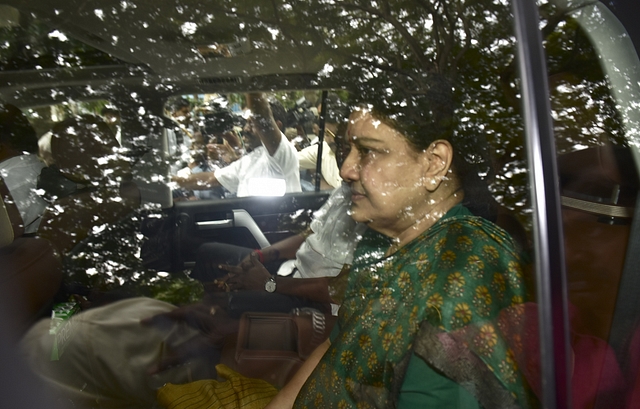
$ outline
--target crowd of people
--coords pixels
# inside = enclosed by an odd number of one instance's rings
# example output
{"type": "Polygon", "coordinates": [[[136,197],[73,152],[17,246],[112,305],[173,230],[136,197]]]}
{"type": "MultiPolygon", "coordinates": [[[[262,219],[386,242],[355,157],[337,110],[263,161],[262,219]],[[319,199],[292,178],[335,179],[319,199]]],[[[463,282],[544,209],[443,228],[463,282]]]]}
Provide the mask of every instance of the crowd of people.
{"type": "MultiPolygon", "coordinates": [[[[0,111],[2,137],[0,155],[0,174],[19,211],[25,234],[41,236],[54,241],[64,255],[85,238],[94,227],[115,221],[140,205],[140,193],[132,179],[132,162],[137,159],[123,146],[121,114],[114,106],[106,105],[96,114],[71,115],[53,125],[39,137],[26,115],[18,108],[9,104],[3,104],[0,111]]],[[[309,149],[298,152],[295,144],[284,136],[287,113],[276,99],[258,94],[247,94],[244,115],[232,113],[223,99],[219,99],[196,111],[190,101],[181,97],[168,104],[163,136],[167,139],[167,150],[164,154],[168,160],[175,200],[214,199],[239,196],[280,194],[301,191],[303,185],[312,190],[310,179],[301,165],[315,169],[315,156],[309,149]]],[[[334,146],[324,150],[322,170],[334,178],[333,186],[323,183],[322,188],[332,189],[340,184],[335,177],[337,170],[334,146]]],[[[327,139],[334,145],[330,135],[333,124],[327,124],[327,139]]]]}
{"type": "MultiPolygon", "coordinates": [[[[233,113],[224,99],[212,100],[194,113],[189,100],[178,98],[171,106],[171,115],[177,124],[176,131],[170,131],[170,152],[176,154],[182,149],[172,166],[173,181],[178,185],[173,196],[183,199],[194,199],[260,195],[279,195],[291,192],[315,190],[318,147],[318,108],[310,109],[305,107],[311,103],[304,102],[304,108],[286,110],[278,99],[262,100],[257,95],[247,94],[245,112],[233,113]],[[177,134],[181,135],[182,143],[178,143],[177,134]],[[299,114],[296,110],[301,110],[305,115],[299,114]]],[[[336,158],[335,134],[339,123],[343,121],[335,107],[341,105],[338,97],[334,93],[333,107],[325,122],[321,171],[318,182],[321,190],[333,190],[341,184],[336,158]]]]}

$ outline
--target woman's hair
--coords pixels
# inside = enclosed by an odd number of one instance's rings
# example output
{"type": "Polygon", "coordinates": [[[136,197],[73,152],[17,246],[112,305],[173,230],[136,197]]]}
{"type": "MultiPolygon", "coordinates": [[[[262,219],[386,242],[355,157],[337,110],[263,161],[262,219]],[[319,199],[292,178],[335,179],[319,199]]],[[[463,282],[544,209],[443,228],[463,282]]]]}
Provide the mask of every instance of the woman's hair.
{"type": "Polygon", "coordinates": [[[497,204],[489,192],[487,179],[493,175],[487,142],[481,133],[471,136],[456,132],[460,119],[456,115],[460,97],[456,94],[454,84],[445,76],[431,73],[423,78],[417,84],[415,78],[390,72],[384,72],[361,85],[367,85],[350,93],[351,106],[366,106],[374,116],[401,132],[416,151],[427,149],[435,140],[443,139],[450,142],[454,150],[452,170],[459,180],[465,193],[464,205],[477,215],[494,221],[497,204]]]}

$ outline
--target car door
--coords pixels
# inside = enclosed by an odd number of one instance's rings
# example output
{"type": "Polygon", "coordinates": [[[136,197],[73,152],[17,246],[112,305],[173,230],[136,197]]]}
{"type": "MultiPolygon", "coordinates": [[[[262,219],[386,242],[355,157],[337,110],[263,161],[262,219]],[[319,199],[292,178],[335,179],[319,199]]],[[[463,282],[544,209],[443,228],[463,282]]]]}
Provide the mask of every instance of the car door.
{"type": "Polygon", "coordinates": [[[633,258],[636,253],[635,211],[637,191],[637,115],[633,107],[638,99],[638,79],[637,34],[633,26],[625,26],[620,22],[637,12],[631,2],[587,3],[550,2],[539,4],[540,23],[531,18],[532,4],[514,2],[519,40],[528,44],[528,50],[520,50],[520,69],[523,74],[523,98],[527,127],[535,226],[537,294],[541,353],[543,404],[549,407],[632,407],[636,404],[637,374],[633,340],[637,331],[638,308],[629,292],[637,279],[633,258]],[[546,103],[545,89],[549,89],[550,103],[546,103]]]}

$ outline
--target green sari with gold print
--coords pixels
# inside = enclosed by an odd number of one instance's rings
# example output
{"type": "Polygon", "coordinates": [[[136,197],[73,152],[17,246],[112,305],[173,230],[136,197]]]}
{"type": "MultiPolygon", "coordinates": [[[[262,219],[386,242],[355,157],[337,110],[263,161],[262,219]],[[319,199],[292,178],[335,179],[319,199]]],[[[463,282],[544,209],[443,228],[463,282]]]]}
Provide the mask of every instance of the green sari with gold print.
{"type": "MultiPolygon", "coordinates": [[[[295,403],[296,408],[396,408],[410,359],[421,358],[434,370],[462,386],[485,408],[529,407],[531,403],[527,386],[500,331],[499,314],[503,309],[522,303],[525,290],[520,261],[511,237],[500,228],[481,218],[472,216],[466,208],[458,204],[430,229],[389,257],[383,257],[391,242],[387,238],[369,229],[359,244],[343,297],[338,319],[339,331],[331,346],[303,387],[295,403]]],[[[412,385],[422,380],[411,379],[412,385]]]]}

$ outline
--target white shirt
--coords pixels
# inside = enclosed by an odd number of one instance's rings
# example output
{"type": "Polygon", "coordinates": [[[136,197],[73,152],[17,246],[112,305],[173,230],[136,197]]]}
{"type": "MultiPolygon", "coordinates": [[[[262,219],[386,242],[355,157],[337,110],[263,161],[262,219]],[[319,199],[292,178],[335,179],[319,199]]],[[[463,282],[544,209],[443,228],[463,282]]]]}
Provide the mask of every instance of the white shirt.
{"type": "Polygon", "coordinates": [[[274,155],[270,155],[265,147],[261,146],[226,167],[216,170],[214,174],[219,183],[231,192],[236,192],[237,197],[252,196],[249,186],[251,180],[268,178],[275,179],[283,179],[286,186],[285,193],[301,191],[297,153],[293,145],[282,134],[280,143],[274,155]]]}
{"type": "Polygon", "coordinates": [[[50,131],[44,134],[39,138],[38,142],[39,150],[39,154],[40,158],[44,161],[45,166],[49,166],[54,163],[54,162],[51,150],[51,144],[52,132],[50,131]]]}
{"type": "Polygon", "coordinates": [[[313,233],[303,243],[297,252],[295,261],[283,264],[278,272],[279,275],[288,275],[295,265],[298,270],[293,276],[297,278],[309,278],[314,277],[337,276],[345,264],[351,264],[357,244],[366,228],[365,224],[357,223],[349,216],[348,212],[351,202],[351,194],[349,186],[345,184],[335,189],[324,205],[314,213],[314,218],[310,226],[313,233]]]}
{"type": "Polygon", "coordinates": [[[0,175],[3,179],[10,193],[14,200],[23,221],[25,233],[35,233],[40,223],[40,219],[47,205],[43,198],[36,193],[36,189],[38,177],[42,169],[45,165],[36,155],[26,154],[7,159],[0,163],[0,175]]]}
{"type": "MultiPolygon", "coordinates": [[[[338,188],[341,184],[342,180],[339,173],[340,173],[335,155],[326,141],[323,141],[323,147],[321,169],[322,176],[328,184],[334,188],[338,188]]],[[[315,171],[317,162],[317,157],[318,145],[316,144],[308,147],[298,152],[298,157],[301,170],[302,169],[311,169],[315,171]]]]}

